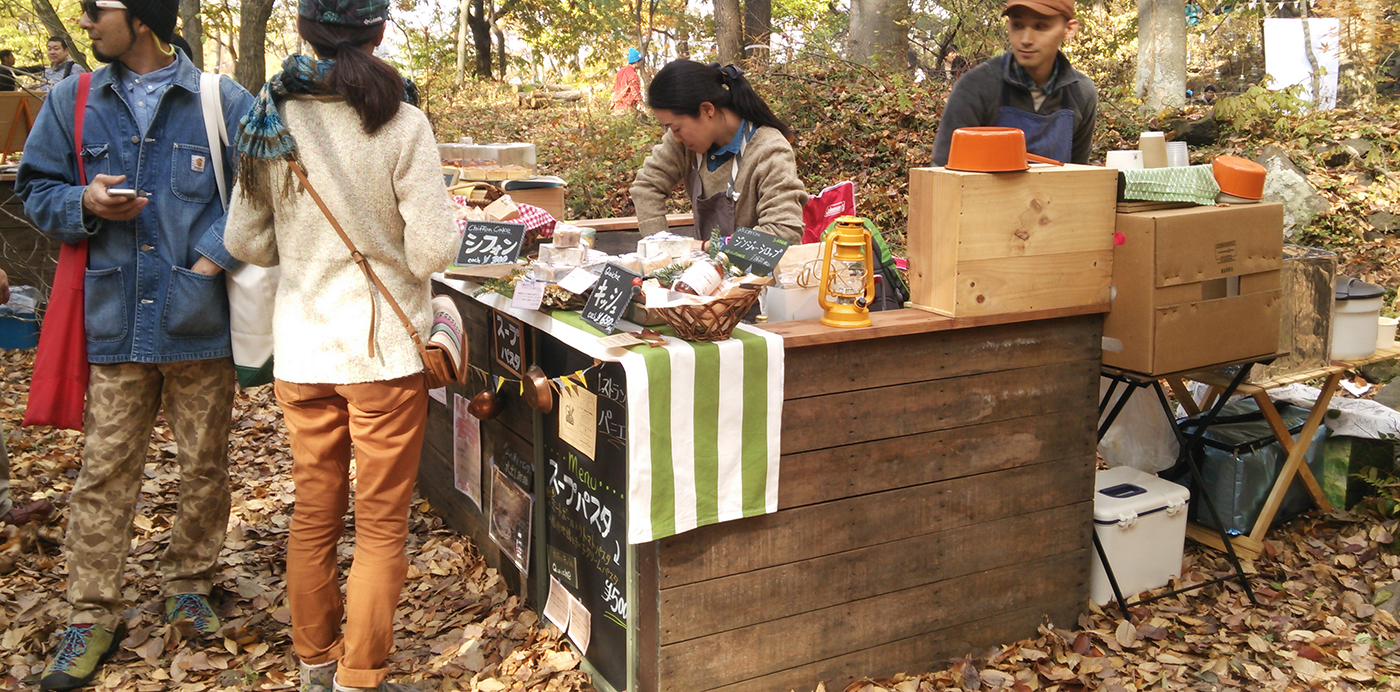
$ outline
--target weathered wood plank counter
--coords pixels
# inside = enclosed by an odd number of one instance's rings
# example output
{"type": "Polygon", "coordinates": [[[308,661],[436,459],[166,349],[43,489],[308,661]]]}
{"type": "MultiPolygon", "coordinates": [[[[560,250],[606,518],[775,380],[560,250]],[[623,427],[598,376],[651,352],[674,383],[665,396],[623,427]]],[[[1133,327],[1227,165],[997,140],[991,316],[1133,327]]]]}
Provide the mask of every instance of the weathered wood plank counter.
{"type": "MultiPolygon", "coordinates": [[[[873,327],[838,331],[811,321],[765,325],[785,338],[785,382],[777,513],[708,526],[627,549],[627,660],[592,664],[613,674],[598,687],[648,691],[812,689],[819,680],[838,690],[854,677],[931,670],[948,658],[1031,635],[1044,619],[1071,627],[1087,601],[1101,315],[1069,310],[963,320],[908,310],[873,315],[873,327]]],[[[523,579],[487,536],[486,516],[454,488],[451,408],[433,402],[420,477],[422,491],[456,529],[466,534],[541,609],[551,564],[537,539],[527,579],[523,579]]],[[[544,522],[543,417],[508,395],[504,414],[482,425],[483,459],[508,448],[535,461],[536,521],[544,522]]],[[[490,353],[491,309],[441,282],[435,290],[453,294],[469,325],[472,363],[494,374],[509,375],[490,353]]],[[[531,348],[541,363],[563,362],[547,353],[561,344],[538,333],[531,348]]],[[[479,382],[460,393],[469,398],[483,387],[479,382]]]]}

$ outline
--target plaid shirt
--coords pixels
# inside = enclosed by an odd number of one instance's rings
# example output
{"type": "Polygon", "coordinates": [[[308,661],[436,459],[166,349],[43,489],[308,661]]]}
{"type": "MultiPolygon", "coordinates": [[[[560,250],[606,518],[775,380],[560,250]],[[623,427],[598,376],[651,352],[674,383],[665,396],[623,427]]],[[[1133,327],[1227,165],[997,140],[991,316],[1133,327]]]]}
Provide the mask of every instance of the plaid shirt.
{"type": "Polygon", "coordinates": [[[1055,84],[1060,71],[1060,62],[1057,57],[1053,64],[1052,72],[1044,85],[1037,85],[1024,68],[1017,62],[1013,58],[1011,68],[1012,74],[1016,80],[1025,86],[1029,90],[1034,90],[1039,89],[1043,91],[1048,91],[1049,86],[1055,84]]]}

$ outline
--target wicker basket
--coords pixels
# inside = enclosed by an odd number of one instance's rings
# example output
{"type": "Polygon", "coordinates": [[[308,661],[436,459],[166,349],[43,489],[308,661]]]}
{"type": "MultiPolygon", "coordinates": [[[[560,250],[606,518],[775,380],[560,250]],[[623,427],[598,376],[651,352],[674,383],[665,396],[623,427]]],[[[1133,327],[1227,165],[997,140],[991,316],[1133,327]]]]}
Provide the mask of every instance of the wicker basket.
{"type": "Polygon", "coordinates": [[[464,183],[450,188],[450,194],[464,197],[463,206],[484,208],[504,195],[503,191],[498,187],[489,183],[477,181],[464,183]]]}
{"type": "Polygon", "coordinates": [[[690,341],[704,341],[709,342],[726,340],[757,300],[760,293],[758,287],[754,286],[704,304],[676,306],[656,309],[656,313],[674,330],[679,338],[690,341]]]}

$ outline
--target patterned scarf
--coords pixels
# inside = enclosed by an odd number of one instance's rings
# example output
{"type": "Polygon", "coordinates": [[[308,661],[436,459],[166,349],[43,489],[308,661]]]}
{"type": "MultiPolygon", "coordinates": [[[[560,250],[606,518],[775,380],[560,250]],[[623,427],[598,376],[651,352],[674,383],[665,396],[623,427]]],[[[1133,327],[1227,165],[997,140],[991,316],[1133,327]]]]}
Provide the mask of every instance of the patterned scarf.
{"type": "MultiPolygon", "coordinates": [[[[278,105],[289,95],[335,96],[334,92],[326,88],[326,75],[335,65],[335,60],[319,60],[300,54],[292,54],[283,61],[282,70],[263,85],[249,112],[240,122],[237,147],[240,155],[239,182],[246,196],[252,199],[270,199],[272,175],[275,167],[281,167],[280,160],[294,160],[298,157],[296,141],[280,115],[278,105]]],[[[404,102],[417,106],[418,101],[417,88],[411,81],[405,79],[404,102]]],[[[290,169],[284,167],[283,196],[290,194],[292,177],[290,169]]]]}

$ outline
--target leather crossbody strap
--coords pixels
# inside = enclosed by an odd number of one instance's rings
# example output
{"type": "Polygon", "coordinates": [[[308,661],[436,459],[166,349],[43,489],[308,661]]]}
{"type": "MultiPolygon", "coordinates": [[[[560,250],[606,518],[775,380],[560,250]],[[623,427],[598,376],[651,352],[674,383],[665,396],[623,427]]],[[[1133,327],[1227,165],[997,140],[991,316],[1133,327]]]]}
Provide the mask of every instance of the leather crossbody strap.
{"type": "MultiPolygon", "coordinates": [[[[417,330],[389,291],[382,283],[366,259],[359,251],[312,185],[300,163],[289,158],[288,163],[304,188],[310,195],[349,250],[354,260],[364,273],[368,281],[383,295],[406,329],[415,345],[426,360],[425,347],[417,330]]],[[[374,337],[376,332],[377,308],[371,294],[371,322],[368,343],[368,352],[370,357],[374,357],[374,337]]]]}

